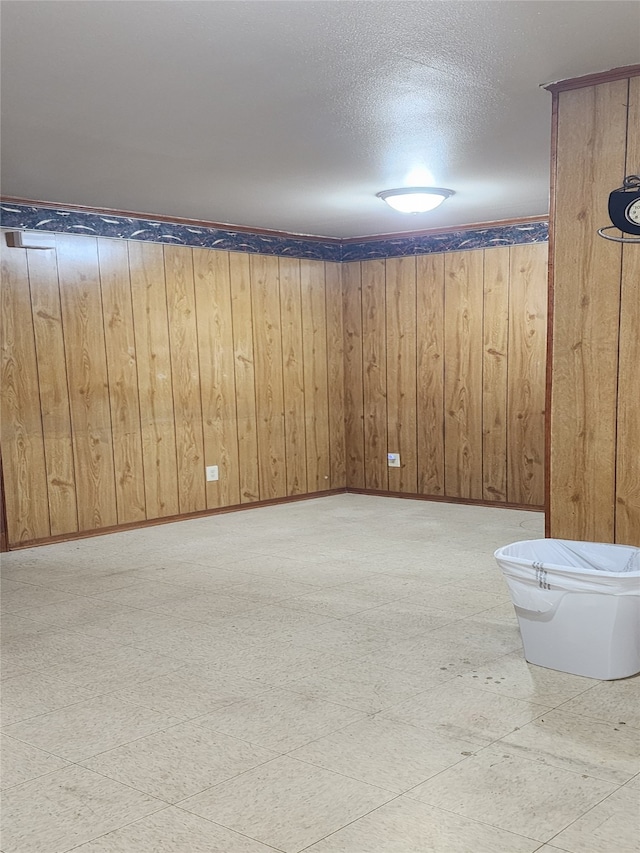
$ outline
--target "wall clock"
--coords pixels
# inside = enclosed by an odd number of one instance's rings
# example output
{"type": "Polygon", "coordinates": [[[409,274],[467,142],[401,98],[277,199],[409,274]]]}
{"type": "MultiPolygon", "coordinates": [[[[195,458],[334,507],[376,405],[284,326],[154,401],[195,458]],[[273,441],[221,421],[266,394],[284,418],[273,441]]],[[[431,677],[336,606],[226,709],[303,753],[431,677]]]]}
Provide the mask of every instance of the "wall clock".
{"type": "Polygon", "coordinates": [[[640,175],[629,175],[624,179],[623,186],[612,191],[609,196],[608,209],[609,215],[613,225],[598,230],[598,234],[606,239],[627,243],[639,243],[640,239],[614,237],[606,233],[614,228],[626,234],[631,234],[640,237],[640,175]]]}

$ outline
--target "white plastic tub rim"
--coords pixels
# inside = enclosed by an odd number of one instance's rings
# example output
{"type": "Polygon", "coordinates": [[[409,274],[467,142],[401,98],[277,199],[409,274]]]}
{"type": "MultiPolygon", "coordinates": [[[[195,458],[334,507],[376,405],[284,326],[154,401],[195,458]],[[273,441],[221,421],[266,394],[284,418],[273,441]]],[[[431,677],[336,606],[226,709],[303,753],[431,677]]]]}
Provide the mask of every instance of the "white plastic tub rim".
{"type": "Polygon", "coordinates": [[[555,608],[567,593],[591,593],[621,596],[640,595],[640,549],[629,546],[555,539],[538,539],[518,542],[499,548],[495,553],[495,557],[503,573],[514,605],[524,610],[540,613],[546,613],[555,608]]]}

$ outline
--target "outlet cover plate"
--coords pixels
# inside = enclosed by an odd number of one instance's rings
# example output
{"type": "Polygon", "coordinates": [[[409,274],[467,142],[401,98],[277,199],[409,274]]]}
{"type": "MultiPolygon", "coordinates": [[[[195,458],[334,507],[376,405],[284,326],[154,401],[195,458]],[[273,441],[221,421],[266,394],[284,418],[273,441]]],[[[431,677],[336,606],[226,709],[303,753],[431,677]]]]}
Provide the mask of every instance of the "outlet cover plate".
{"type": "Polygon", "coordinates": [[[394,467],[398,468],[401,467],[400,460],[400,453],[388,453],[388,467],[394,467]]]}
{"type": "Polygon", "coordinates": [[[215,465],[211,466],[206,466],[206,478],[207,482],[216,481],[220,478],[219,477],[218,466],[215,465]]]}

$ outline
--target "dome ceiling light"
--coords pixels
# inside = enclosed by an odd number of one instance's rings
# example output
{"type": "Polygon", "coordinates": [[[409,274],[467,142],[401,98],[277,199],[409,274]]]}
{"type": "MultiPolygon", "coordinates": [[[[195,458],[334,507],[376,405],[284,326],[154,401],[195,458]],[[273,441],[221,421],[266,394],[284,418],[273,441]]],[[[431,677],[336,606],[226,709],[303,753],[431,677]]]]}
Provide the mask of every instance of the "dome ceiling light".
{"type": "Polygon", "coordinates": [[[380,198],[395,210],[404,213],[422,213],[430,211],[436,208],[449,197],[455,194],[453,190],[437,187],[407,187],[387,190],[377,193],[376,197],[380,198]]]}

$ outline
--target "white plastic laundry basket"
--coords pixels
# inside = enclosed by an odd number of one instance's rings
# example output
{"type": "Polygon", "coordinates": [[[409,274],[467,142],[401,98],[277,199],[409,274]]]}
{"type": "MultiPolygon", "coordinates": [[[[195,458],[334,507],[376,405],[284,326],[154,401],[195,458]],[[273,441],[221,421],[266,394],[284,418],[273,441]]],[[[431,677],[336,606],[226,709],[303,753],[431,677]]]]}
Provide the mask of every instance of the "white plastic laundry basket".
{"type": "Polygon", "coordinates": [[[626,546],[564,540],[541,539],[518,542],[498,549],[495,556],[505,578],[518,619],[526,660],[534,664],[569,673],[605,680],[625,678],[640,672],[640,549],[626,546]]]}

